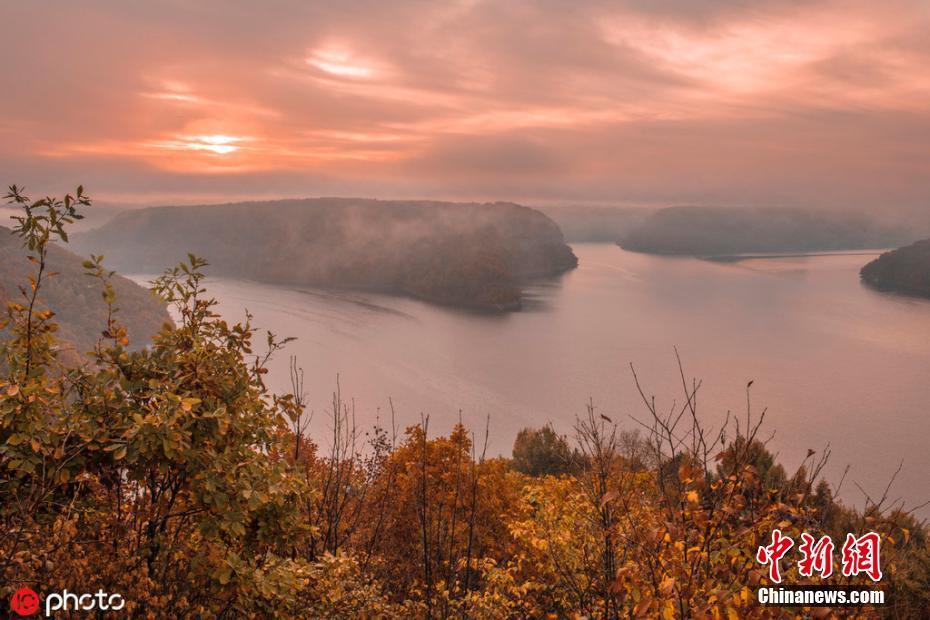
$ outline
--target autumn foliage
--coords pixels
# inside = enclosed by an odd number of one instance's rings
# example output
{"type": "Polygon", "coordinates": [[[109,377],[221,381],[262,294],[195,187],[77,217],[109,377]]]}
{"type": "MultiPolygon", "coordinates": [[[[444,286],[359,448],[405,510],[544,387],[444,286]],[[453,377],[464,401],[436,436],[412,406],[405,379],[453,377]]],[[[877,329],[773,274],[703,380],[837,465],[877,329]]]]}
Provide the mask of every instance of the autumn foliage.
{"type": "MultiPolygon", "coordinates": [[[[713,433],[702,426],[695,406],[698,385],[684,380],[682,404],[663,414],[641,386],[645,412],[640,433],[623,432],[591,403],[577,421],[572,439],[557,436],[550,428],[521,432],[513,461],[484,455],[485,438],[459,425],[447,436],[430,436],[428,418],[400,433],[392,420],[385,428],[359,430],[338,386],[328,411],[329,441],[310,441],[300,368],[294,364],[292,394],[274,395],[264,386],[265,364],[287,342],[268,334],[258,351],[253,326],[223,321],[202,284],[204,261],[193,256],[154,282],[154,291],[174,308],[175,323],[165,325],[148,348],[131,350],[101,257],[85,262],[88,276],[101,280],[107,318],[96,346],[79,365],[60,361],[53,313],[36,303],[50,274],[44,269],[49,243],[66,240],[66,226],[90,203],[81,190],[62,199],[29,200],[13,187],[8,197],[24,209],[15,231],[30,252],[35,270],[20,299],[8,303],[0,359],[0,591],[4,601],[18,587],[120,592],[132,617],[270,618],[274,617],[569,618],[715,618],[855,616],[920,617],[930,600],[930,556],[926,529],[904,510],[875,499],[859,512],[841,505],[819,477],[825,458],[813,455],[791,476],[775,463],[758,433],[763,419],[747,407],[745,418],[713,433]],[[791,536],[877,532],[882,535],[888,604],[881,608],[844,610],[760,607],[754,589],[768,578],[754,556],[776,527],[791,536]]],[[[799,575],[795,563],[785,562],[783,569],[789,583],[819,583],[799,575]]],[[[871,582],[834,575],[830,583],[871,582]]]]}

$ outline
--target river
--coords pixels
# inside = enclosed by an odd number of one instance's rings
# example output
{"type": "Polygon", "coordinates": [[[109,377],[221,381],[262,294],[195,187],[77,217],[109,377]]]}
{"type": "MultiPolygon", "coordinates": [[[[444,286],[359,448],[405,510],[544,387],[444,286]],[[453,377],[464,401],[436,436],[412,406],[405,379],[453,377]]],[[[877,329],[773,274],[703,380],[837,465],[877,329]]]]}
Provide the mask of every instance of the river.
{"type": "Polygon", "coordinates": [[[679,348],[687,376],[700,378],[699,414],[707,427],[716,428],[729,412],[745,417],[747,383],[752,379],[751,402],[756,414],[768,408],[763,433],[789,473],[804,459],[808,449],[822,450],[829,442],[832,453],[825,477],[835,485],[850,464],[842,496],[860,507],[864,498],[857,485],[876,498],[903,461],[890,495],[914,505],[930,499],[930,410],[930,302],[872,291],[859,282],[858,271],[875,253],[750,258],[724,262],[631,253],[609,244],[575,244],[580,267],[562,276],[527,287],[525,310],[501,316],[487,316],[384,295],[295,289],[212,277],[207,286],[225,317],[241,320],[247,307],[256,326],[299,339],[271,363],[270,384],[279,391],[288,388],[288,354],[296,355],[305,372],[306,391],[315,416],[310,433],[323,440],[331,429],[326,413],[338,375],[344,396],[353,401],[359,427],[389,422],[388,399],[392,398],[400,430],[429,414],[431,434],[446,432],[459,417],[481,437],[490,419],[488,454],[508,454],[518,430],[551,422],[559,432],[570,434],[575,419],[591,398],[598,410],[630,430],[647,418],[629,368],[633,364],[646,390],[663,409],[684,398],[673,347],[679,348]]]}

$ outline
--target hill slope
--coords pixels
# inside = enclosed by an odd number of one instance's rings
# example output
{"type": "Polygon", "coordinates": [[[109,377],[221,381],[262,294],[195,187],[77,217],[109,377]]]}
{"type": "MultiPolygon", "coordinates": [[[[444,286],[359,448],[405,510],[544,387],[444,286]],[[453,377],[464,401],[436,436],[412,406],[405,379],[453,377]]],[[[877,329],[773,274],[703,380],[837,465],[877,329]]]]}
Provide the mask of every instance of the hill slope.
{"type": "Polygon", "coordinates": [[[599,206],[573,205],[569,206],[553,206],[537,207],[540,211],[555,221],[562,231],[567,242],[572,243],[613,243],[624,237],[635,227],[639,225],[656,210],[650,207],[621,207],[599,206]]]}
{"type": "Polygon", "coordinates": [[[863,267],[860,272],[862,280],[877,289],[930,297],[930,239],[928,239],[885,253],[863,267]]]}
{"type": "Polygon", "coordinates": [[[894,246],[906,241],[906,232],[854,214],[817,213],[795,209],[771,208],[744,209],[703,207],[673,207],[657,211],[633,229],[619,241],[624,249],[649,253],[712,256],[757,252],[799,252],[845,250],[894,246]]]}
{"type": "Polygon", "coordinates": [[[555,274],[573,268],[578,262],[555,223],[537,211],[510,203],[481,204],[324,198],[184,207],[156,207],[124,213],[100,228],[74,237],[76,247],[103,250],[109,263],[125,272],[159,272],[191,251],[210,261],[209,273],[274,283],[346,288],[403,294],[437,303],[490,310],[517,309],[520,304],[520,283],[528,278],[555,274]]]}
{"type": "MultiPolygon", "coordinates": [[[[55,311],[60,337],[79,352],[90,352],[106,325],[106,308],[101,296],[102,290],[98,281],[84,274],[83,258],[59,246],[49,246],[49,272],[58,272],[56,276],[44,280],[39,299],[40,305],[55,311]]],[[[167,310],[150,292],[122,276],[113,276],[113,285],[117,296],[118,320],[127,326],[132,348],[144,347],[165,322],[170,320],[167,310]]],[[[28,286],[28,276],[32,273],[34,265],[28,261],[20,240],[8,228],[0,227],[0,303],[20,298],[19,286],[28,286]]]]}

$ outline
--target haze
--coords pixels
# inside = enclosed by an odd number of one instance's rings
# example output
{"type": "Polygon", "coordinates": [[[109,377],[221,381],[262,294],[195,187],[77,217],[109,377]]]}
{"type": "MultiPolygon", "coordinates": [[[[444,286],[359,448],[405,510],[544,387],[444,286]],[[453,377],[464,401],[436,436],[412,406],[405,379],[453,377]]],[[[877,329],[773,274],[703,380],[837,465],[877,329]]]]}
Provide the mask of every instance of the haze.
{"type": "Polygon", "coordinates": [[[930,197],[930,17],[927,2],[653,0],[649,2],[374,2],[309,3],[302,0],[149,3],[99,0],[86,2],[6,2],[0,7],[3,96],[0,100],[0,167],[9,181],[53,192],[84,182],[101,199],[150,203],[317,195],[642,204],[689,204],[910,209],[926,206],[930,197]]]}

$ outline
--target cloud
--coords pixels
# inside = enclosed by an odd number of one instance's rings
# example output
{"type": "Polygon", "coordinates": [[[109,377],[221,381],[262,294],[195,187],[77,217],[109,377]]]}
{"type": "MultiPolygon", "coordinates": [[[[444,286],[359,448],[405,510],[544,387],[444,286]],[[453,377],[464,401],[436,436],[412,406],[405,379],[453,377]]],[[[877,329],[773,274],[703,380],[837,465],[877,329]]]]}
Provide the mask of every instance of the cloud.
{"type": "Polygon", "coordinates": [[[495,2],[490,0],[310,3],[299,0],[271,0],[259,6],[245,0],[153,3],[91,0],[84,2],[3,3],[0,17],[9,27],[0,42],[0,73],[7,95],[0,100],[0,167],[13,183],[25,181],[52,191],[83,180],[102,196],[140,199],[336,194],[532,200],[765,203],[867,208],[873,205],[919,207],[930,203],[930,119],[927,114],[930,11],[920,0],[892,0],[881,5],[863,0],[704,0],[495,2]],[[217,145],[202,138],[227,135],[236,141],[217,145]]]}

